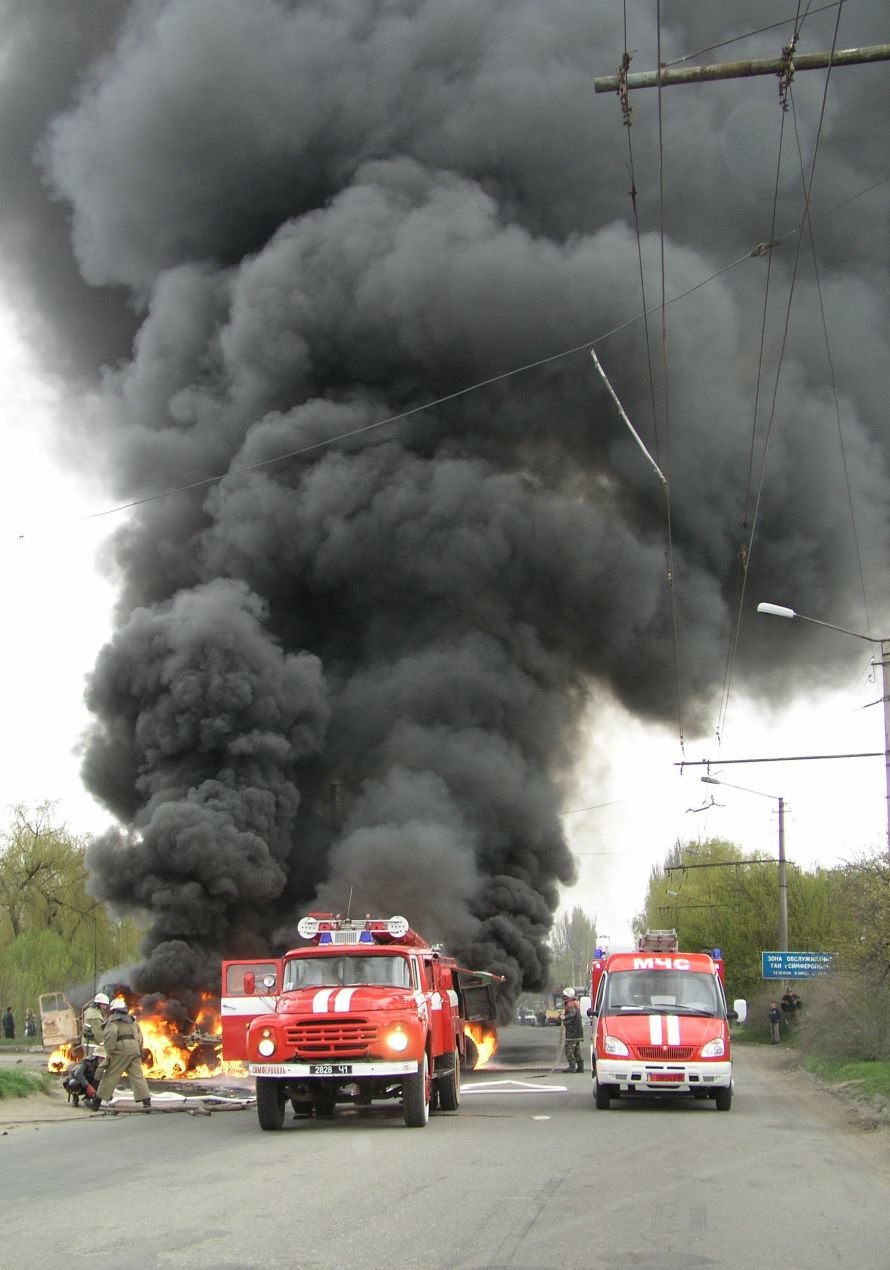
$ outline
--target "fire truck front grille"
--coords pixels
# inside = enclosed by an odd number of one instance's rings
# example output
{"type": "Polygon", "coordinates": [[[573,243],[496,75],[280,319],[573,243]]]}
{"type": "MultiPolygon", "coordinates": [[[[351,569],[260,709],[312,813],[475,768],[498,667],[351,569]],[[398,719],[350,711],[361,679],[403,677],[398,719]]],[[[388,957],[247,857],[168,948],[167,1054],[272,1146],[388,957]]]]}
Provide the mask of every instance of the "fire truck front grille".
{"type": "Polygon", "coordinates": [[[293,1048],[299,1056],[306,1058],[340,1055],[359,1056],[367,1052],[376,1038],[376,1025],[363,1019],[350,1018],[341,1021],[331,1020],[308,1021],[288,1027],[286,1035],[288,1048],[293,1048]]]}
{"type": "Polygon", "coordinates": [[[641,1046],[638,1050],[639,1057],[644,1060],[671,1061],[688,1060],[692,1058],[694,1051],[694,1046],[641,1046]]]}

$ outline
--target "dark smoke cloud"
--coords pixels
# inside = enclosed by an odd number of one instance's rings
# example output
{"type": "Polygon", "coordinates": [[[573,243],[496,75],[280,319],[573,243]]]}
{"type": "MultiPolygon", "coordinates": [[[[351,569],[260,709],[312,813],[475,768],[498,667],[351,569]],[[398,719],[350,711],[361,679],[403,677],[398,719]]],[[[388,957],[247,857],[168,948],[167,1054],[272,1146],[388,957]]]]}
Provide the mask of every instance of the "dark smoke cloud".
{"type": "MultiPolygon", "coordinates": [[[[65,348],[72,385],[96,392],[90,463],[102,465],[113,497],[129,500],[231,474],[138,508],[112,544],[121,590],[116,632],[92,674],[85,780],[123,824],[90,850],[96,894],[151,915],[141,986],[167,993],[206,982],[220,953],[249,955],[286,942],[307,905],[407,915],[426,934],[507,975],[512,991],[546,982],[546,931],[574,867],[559,822],[591,684],[651,721],[675,719],[676,698],[661,489],[600,387],[586,351],[504,380],[497,375],[632,323],[598,347],[623,403],[655,450],[644,336],[624,134],[615,98],[593,96],[592,78],[616,66],[623,46],[621,7],[578,0],[252,0],[67,1],[65,26],[48,0],[9,3],[0,139],[10,186],[0,225],[8,275],[46,349],[65,348]],[[484,379],[489,386],[375,431],[358,430],[484,379]]],[[[819,307],[826,311],[865,578],[879,608],[887,575],[888,506],[885,360],[869,352],[888,323],[886,187],[824,214],[885,174],[886,68],[872,66],[833,72],[813,196],[820,290],[804,242],[748,581],[749,598],[783,597],[806,612],[857,613],[859,576],[819,307]]],[[[746,492],[766,258],[725,274],[668,310],[673,576],[685,726],[709,726],[724,673],[754,501],[746,492]]],[[[775,80],[664,91],[665,291],[679,295],[769,236],[779,117],[775,80]]],[[[657,96],[635,93],[632,135],[648,304],[661,295],[657,96]]],[[[790,642],[745,620],[735,682],[773,697],[817,679],[804,630],[790,642]]],[[[664,61],[741,32],[737,4],[673,4],[661,44],[664,61]]],[[[812,155],[824,76],[798,73],[785,134],[812,155]]],[[[759,469],[784,313],[778,300],[770,311],[753,470],[759,469]]],[[[799,223],[800,171],[793,146],[779,174],[778,230],[799,223]]],[[[839,46],[879,41],[878,4],[845,8],[839,46]]],[[[629,16],[636,69],[655,65],[654,8],[629,16]]],[[[772,256],[773,296],[786,296],[797,247],[794,237],[772,256]]],[[[833,12],[805,25],[808,50],[831,45],[833,12]]],[[[739,45],[739,56],[776,55],[785,31],[739,45]]],[[[772,4],[745,5],[744,28],[776,20],[772,4]]],[[[816,664],[830,675],[832,650],[819,643],[816,664]]],[[[651,358],[663,399],[657,330],[651,358]]]]}

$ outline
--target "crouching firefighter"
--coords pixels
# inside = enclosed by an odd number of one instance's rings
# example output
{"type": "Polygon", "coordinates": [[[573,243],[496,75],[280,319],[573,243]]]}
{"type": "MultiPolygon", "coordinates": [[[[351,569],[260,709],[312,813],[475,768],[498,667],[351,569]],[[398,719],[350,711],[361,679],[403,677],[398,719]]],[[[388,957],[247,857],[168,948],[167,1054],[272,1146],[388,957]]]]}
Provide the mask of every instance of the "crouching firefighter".
{"type": "Polygon", "coordinates": [[[141,1103],[144,1111],[151,1112],[150,1092],[142,1069],[142,1057],[144,1046],[141,1030],[132,1015],[128,1012],[126,1001],[120,996],[110,1002],[109,1015],[104,1026],[104,1043],[106,1062],[95,1097],[89,1100],[89,1105],[95,1110],[111,1100],[118,1082],[124,1075],[128,1077],[134,1100],[141,1103]]]}
{"type": "Polygon", "coordinates": [[[96,1098],[98,1081],[97,1069],[104,1060],[101,1054],[95,1054],[81,1060],[67,1071],[62,1081],[62,1085],[68,1095],[68,1099],[76,1108],[82,1096],[88,1105],[92,1105],[91,1100],[96,1098]]]}

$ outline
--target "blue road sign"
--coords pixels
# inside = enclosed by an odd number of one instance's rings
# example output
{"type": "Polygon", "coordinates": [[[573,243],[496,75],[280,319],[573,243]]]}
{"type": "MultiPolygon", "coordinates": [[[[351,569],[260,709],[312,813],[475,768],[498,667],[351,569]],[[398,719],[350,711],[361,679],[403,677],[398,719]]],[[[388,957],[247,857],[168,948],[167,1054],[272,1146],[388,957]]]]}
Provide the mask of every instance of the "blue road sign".
{"type": "Polygon", "coordinates": [[[816,977],[830,970],[834,957],[834,953],[790,951],[763,951],[762,956],[762,978],[767,979],[799,979],[816,977]]]}

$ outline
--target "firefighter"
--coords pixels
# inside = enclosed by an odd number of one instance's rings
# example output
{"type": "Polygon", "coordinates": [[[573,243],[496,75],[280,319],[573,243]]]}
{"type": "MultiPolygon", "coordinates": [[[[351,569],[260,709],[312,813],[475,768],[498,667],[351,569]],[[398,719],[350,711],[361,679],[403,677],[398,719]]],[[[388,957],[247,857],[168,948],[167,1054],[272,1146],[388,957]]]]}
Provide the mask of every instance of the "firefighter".
{"type": "Polygon", "coordinates": [[[583,1022],[579,1006],[574,988],[566,988],[563,994],[564,1000],[563,1020],[565,1041],[564,1047],[567,1064],[566,1072],[584,1072],[583,1059],[581,1047],[581,1042],[583,1038],[583,1022]]]}
{"type": "Polygon", "coordinates": [[[145,1112],[151,1112],[150,1092],[142,1070],[142,1056],[144,1045],[141,1030],[133,1017],[128,1011],[125,998],[117,997],[110,1002],[109,1015],[104,1027],[105,1068],[95,1097],[88,1101],[93,1110],[98,1110],[103,1102],[108,1103],[113,1095],[118,1081],[124,1074],[128,1076],[134,1100],[141,1103],[145,1112]]]}
{"type": "Polygon", "coordinates": [[[98,992],[84,1010],[82,1025],[82,1046],[85,1056],[92,1057],[103,1046],[104,1026],[108,1013],[110,1002],[106,993],[98,992]]]}

